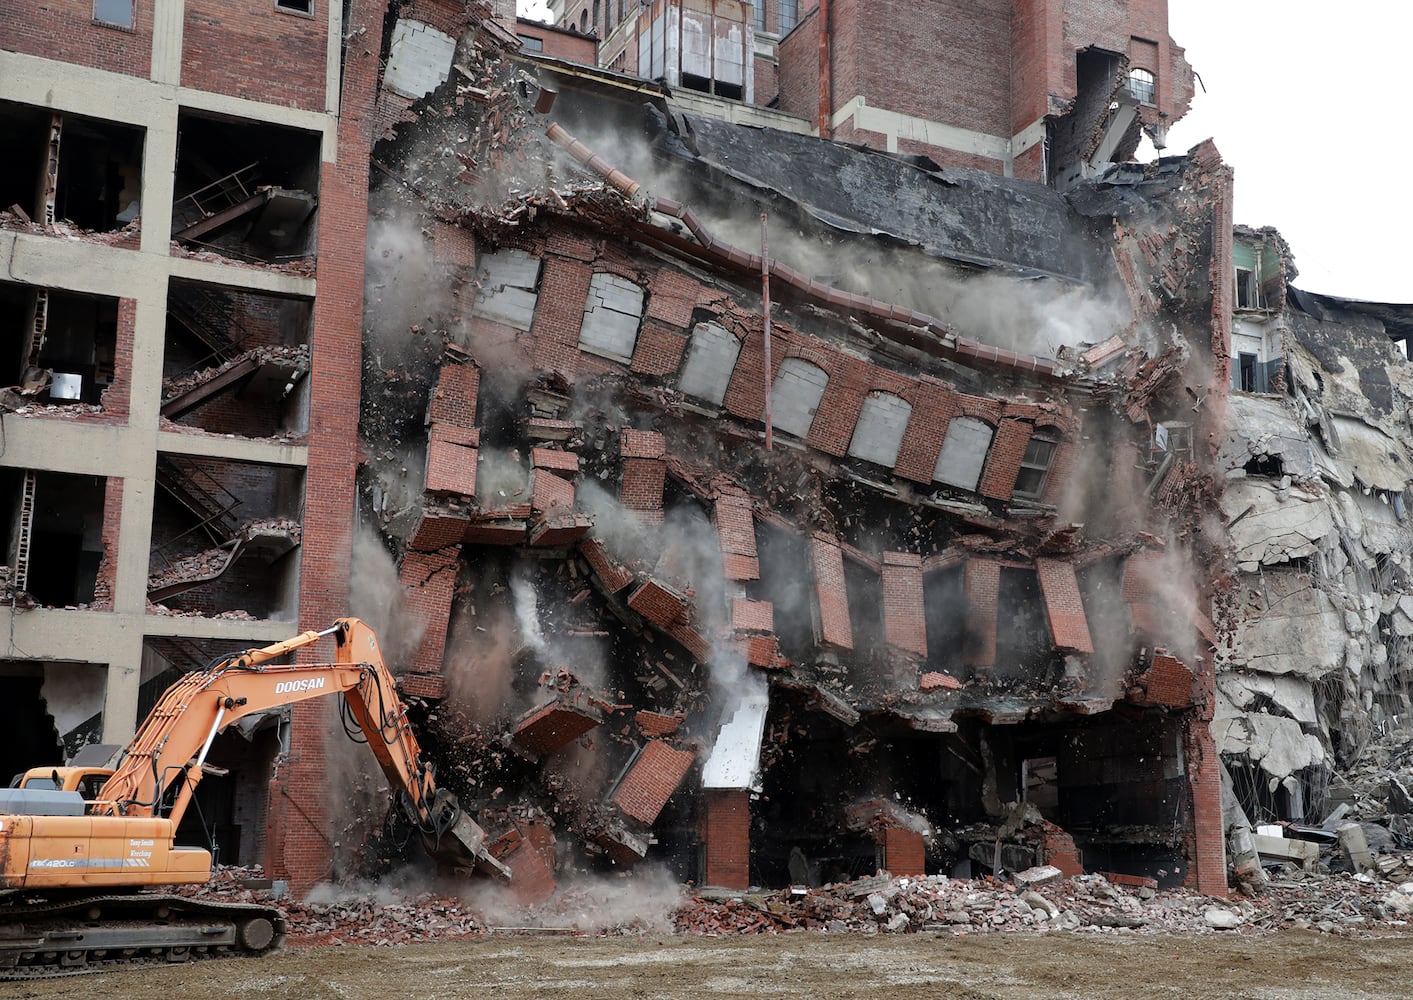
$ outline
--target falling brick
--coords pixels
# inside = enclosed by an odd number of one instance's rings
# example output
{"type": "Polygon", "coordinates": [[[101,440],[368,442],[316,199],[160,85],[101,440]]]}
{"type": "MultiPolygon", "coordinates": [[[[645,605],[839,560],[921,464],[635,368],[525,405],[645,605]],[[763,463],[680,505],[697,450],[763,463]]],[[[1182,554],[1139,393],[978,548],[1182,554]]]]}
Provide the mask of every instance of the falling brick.
{"type": "Polygon", "coordinates": [[[1073,565],[1066,561],[1042,558],[1036,560],[1036,568],[1054,644],[1059,649],[1088,654],[1094,651],[1086,615],[1073,565]]]}
{"type": "Polygon", "coordinates": [[[881,571],[885,641],[899,649],[925,657],[928,653],[923,592],[922,563],[919,555],[885,551],[881,571]]]}
{"type": "Polygon", "coordinates": [[[591,706],[556,700],[531,710],[520,717],[513,730],[515,740],[541,756],[547,756],[573,742],[602,723],[602,714],[591,706]]]}
{"type": "Polygon", "coordinates": [[[611,797],[611,801],[625,814],[647,825],[652,825],[695,761],[695,753],[690,750],[677,750],[661,740],[648,741],[634,760],[611,797]]]}
{"type": "Polygon", "coordinates": [[[819,613],[821,642],[846,650],[853,649],[852,630],[841,549],[834,540],[818,533],[811,537],[810,551],[814,575],[816,604],[819,613]]]}
{"type": "Polygon", "coordinates": [[[686,622],[688,609],[686,597],[674,589],[653,579],[648,579],[627,600],[628,607],[660,627],[665,628],[686,622]]]}

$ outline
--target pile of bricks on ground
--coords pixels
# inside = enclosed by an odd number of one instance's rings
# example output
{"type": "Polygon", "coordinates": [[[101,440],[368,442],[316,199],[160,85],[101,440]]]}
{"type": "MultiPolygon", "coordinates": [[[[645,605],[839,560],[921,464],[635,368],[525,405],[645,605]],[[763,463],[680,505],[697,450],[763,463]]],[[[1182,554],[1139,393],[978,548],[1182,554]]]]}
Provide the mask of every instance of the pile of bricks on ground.
{"type": "Polygon", "coordinates": [[[1274,883],[1259,897],[1220,900],[1183,889],[1156,891],[1151,880],[1118,876],[1088,875],[1062,880],[1057,869],[1042,868],[1018,875],[1015,883],[990,879],[962,880],[936,876],[909,879],[881,876],[823,888],[697,898],[677,912],[679,930],[704,934],[775,933],[798,929],[848,933],[907,932],[983,933],[999,931],[1071,931],[1112,932],[1118,929],[1148,933],[1205,933],[1218,930],[1261,932],[1289,929],[1310,929],[1341,934],[1408,928],[1413,910],[1413,882],[1399,884],[1351,874],[1294,876],[1274,883]]]}
{"type": "MultiPolygon", "coordinates": [[[[715,889],[665,905],[676,933],[710,936],[807,931],[872,935],[877,933],[1116,932],[1197,934],[1227,931],[1254,933],[1304,928],[1341,935],[1405,932],[1413,923],[1413,882],[1398,884],[1364,875],[1294,875],[1275,881],[1258,897],[1221,900],[1186,890],[1156,890],[1151,879],[1093,874],[1064,879],[1048,865],[1018,874],[1013,882],[990,879],[911,878],[883,875],[822,887],[734,893],[715,889]]],[[[475,904],[432,892],[410,893],[385,888],[340,894],[333,902],[280,900],[289,920],[289,943],[298,947],[337,944],[395,945],[462,938],[476,934],[557,931],[602,934],[661,933],[665,925],[644,915],[664,904],[661,887],[645,887],[643,907],[624,906],[635,891],[628,879],[611,894],[568,886],[540,907],[489,920],[475,910],[475,904]]],[[[270,902],[269,883],[257,868],[222,868],[207,885],[177,890],[189,895],[242,902],[270,902]]]]}
{"type": "MultiPolygon", "coordinates": [[[[354,944],[383,946],[458,939],[483,932],[485,926],[467,903],[455,898],[425,892],[412,894],[380,888],[364,892],[339,892],[332,900],[322,901],[317,897],[302,901],[283,897],[275,903],[287,916],[289,945],[301,946],[354,944]]],[[[218,898],[223,902],[271,903],[272,893],[259,865],[245,868],[222,867],[206,885],[177,888],[181,894],[205,899],[218,898]]]]}

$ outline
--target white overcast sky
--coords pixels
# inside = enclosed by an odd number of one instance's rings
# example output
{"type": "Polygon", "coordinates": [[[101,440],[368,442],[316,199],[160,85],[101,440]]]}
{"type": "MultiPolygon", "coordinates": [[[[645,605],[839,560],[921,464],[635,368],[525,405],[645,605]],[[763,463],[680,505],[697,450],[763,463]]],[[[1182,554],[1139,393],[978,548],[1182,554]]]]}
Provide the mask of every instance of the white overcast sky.
{"type": "Polygon", "coordinates": [[[1408,0],[1169,0],[1170,32],[1202,79],[1188,115],[1170,130],[1168,153],[1181,153],[1209,136],[1236,172],[1235,222],[1256,226],[1274,225],[1291,245],[1300,274],[1295,283],[1311,291],[1390,302],[1413,302],[1413,278],[1407,248],[1413,236],[1413,185],[1408,115],[1403,106],[1413,69],[1413,3],[1408,0]]]}
{"type": "MultiPolygon", "coordinates": [[[[1235,222],[1254,226],[1275,225],[1291,245],[1300,274],[1296,283],[1310,291],[1391,302],[1413,302],[1413,271],[1406,252],[1413,236],[1413,145],[1405,102],[1413,90],[1413,0],[1169,0],[1170,32],[1201,78],[1190,112],[1169,131],[1167,154],[1182,153],[1210,136],[1236,174],[1235,222]]],[[[547,19],[543,0],[518,0],[521,15],[547,19]]]]}

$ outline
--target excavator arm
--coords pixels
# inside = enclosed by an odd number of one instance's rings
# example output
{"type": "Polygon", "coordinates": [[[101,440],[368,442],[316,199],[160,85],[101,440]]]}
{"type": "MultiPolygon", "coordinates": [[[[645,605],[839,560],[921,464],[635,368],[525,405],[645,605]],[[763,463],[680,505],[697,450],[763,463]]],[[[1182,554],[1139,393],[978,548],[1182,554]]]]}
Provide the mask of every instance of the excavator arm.
{"type": "Polygon", "coordinates": [[[308,631],[286,641],[233,656],[205,670],[190,673],[168,689],[130,743],[117,769],[99,792],[92,814],[131,817],[164,817],[178,825],[203,774],[210,769],[205,760],[217,733],[243,716],[339,692],[345,696],[348,711],[378,761],[409,818],[417,824],[433,853],[463,868],[475,867],[508,878],[509,872],[485,851],[485,833],[461,811],[454,795],[436,786],[431,766],[424,759],[371,627],[351,616],[322,631],[308,631]],[[335,663],[279,664],[275,660],[332,635],[336,644],[335,663]]]}

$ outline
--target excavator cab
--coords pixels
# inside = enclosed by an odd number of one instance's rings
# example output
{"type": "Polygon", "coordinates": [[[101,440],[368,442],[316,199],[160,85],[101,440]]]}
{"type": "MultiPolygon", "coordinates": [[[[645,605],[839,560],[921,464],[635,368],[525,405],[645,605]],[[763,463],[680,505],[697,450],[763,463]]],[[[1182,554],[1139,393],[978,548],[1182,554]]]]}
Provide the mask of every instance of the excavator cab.
{"type": "Polygon", "coordinates": [[[72,766],[54,767],[34,767],[22,774],[13,786],[23,789],[77,792],[88,806],[97,799],[100,790],[114,772],[111,768],[72,766]]]}

